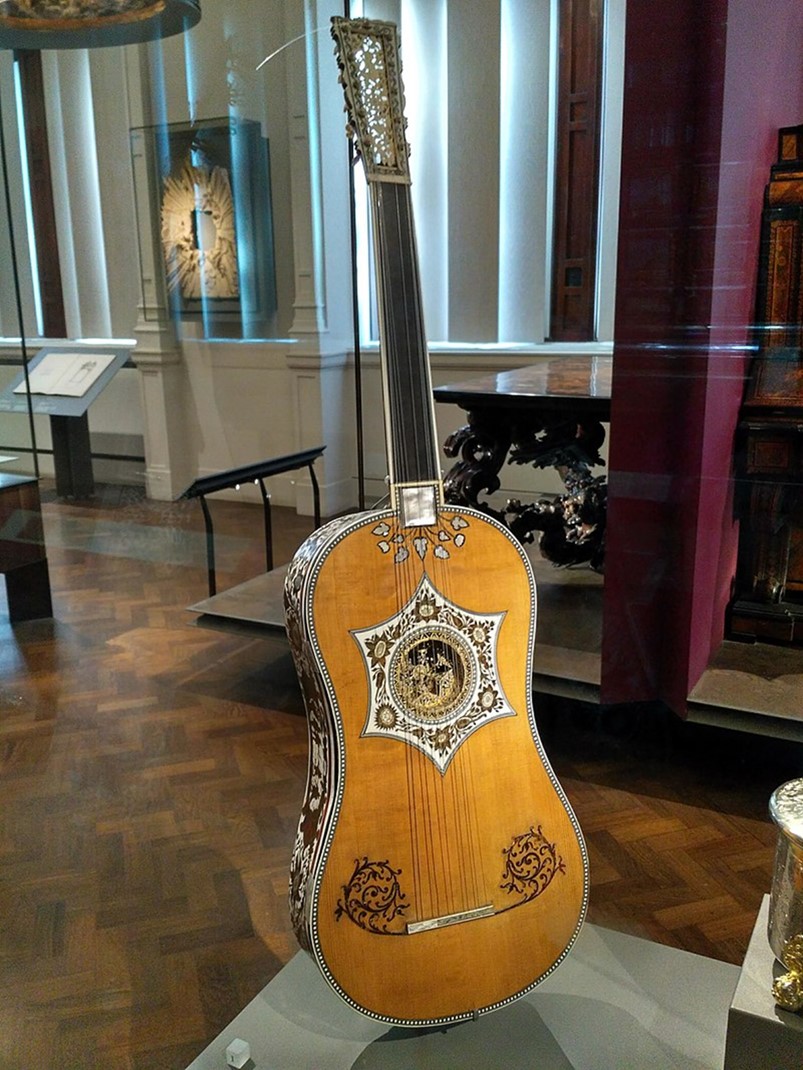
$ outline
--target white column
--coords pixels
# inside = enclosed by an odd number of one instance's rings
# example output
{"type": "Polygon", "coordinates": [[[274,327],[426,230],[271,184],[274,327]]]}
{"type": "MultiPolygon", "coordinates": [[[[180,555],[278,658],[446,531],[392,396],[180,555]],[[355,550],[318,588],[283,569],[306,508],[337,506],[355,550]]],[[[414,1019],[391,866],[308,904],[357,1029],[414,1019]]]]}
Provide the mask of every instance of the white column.
{"type": "Polygon", "coordinates": [[[403,75],[411,147],[410,164],[426,330],[430,342],[444,341],[449,339],[449,232],[447,52],[446,0],[435,0],[431,3],[406,5],[401,26],[402,53],[404,58],[403,75]]]}
{"type": "Polygon", "coordinates": [[[291,332],[293,336],[316,334],[325,329],[325,301],[322,266],[323,261],[321,203],[321,174],[318,114],[318,70],[316,40],[309,34],[315,29],[318,6],[314,1],[295,3],[290,0],[285,6],[285,31],[288,42],[305,33],[304,40],[292,46],[295,55],[286,64],[290,123],[290,163],[295,281],[294,316],[291,332]]]}
{"type": "Polygon", "coordinates": [[[499,257],[499,176],[497,164],[499,148],[500,24],[500,0],[461,0],[460,5],[450,5],[448,16],[448,99],[442,103],[449,113],[449,247],[460,252],[450,262],[450,340],[480,343],[496,341],[499,257]]]}
{"type": "MultiPolygon", "coordinates": [[[[23,314],[23,328],[28,338],[38,335],[33,284],[33,276],[26,224],[26,215],[22,176],[23,160],[20,148],[12,54],[4,50],[0,55],[0,92],[3,104],[3,128],[9,177],[15,248],[23,314]]],[[[4,283],[0,288],[0,336],[18,337],[20,329],[13,278],[13,269],[5,193],[0,175],[0,269],[4,283]]]]}
{"type": "MultiPolygon", "coordinates": [[[[146,208],[151,204],[151,211],[159,211],[151,202],[147,132],[135,131],[131,134],[134,181],[140,213],[139,224],[140,288],[135,335],[137,342],[134,357],[141,379],[146,466],[146,489],[149,497],[161,500],[173,500],[184,490],[194,476],[196,450],[188,427],[189,389],[181,351],[170,316],[165,287],[161,248],[155,239],[156,232],[146,208]]],[[[145,126],[152,116],[149,68],[149,49],[126,49],[128,96],[132,127],[145,126]]]]}
{"type": "MultiPolygon", "coordinates": [[[[326,450],[321,460],[316,462],[315,469],[320,488],[323,515],[332,515],[355,507],[357,499],[354,454],[354,406],[353,381],[345,354],[316,355],[309,352],[297,351],[288,356],[288,368],[291,374],[291,394],[298,449],[325,444],[326,450]]],[[[311,482],[306,472],[299,472],[296,487],[296,509],[302,515],[313,515],[313,500],[311,482]]]]}
{"type": "Polygon", "coordinates": [[[188,446],[190,438],[187,428],[187,410],[190,400],[182,357],[175,345],[171,349],[164,332],[140,319],[135,330],[137,345],[134,356],[140,374],[146,463],[145,476],[148,497],[159,500],[175,500],[190,483],[194,475],[194,450],[191,456],[188,446]]]}
{"type": "Polygon", "coordinates": [[[98,161],[88,52],[84,49],[44,52],[43,59],[53,191],[59,239],[59,253],[68,337],[108,337],[112,334],[98,173],[98,161]]]}
{"type": "Polygon", "coordinates": [[[620,176],[624,82],[624,65],[626,0],[605,0],[603,16],[603,77],[602,96],[599,223],[598,232],[596,331],[599,341],[612,341],[614,336],[614,319],[620,184],[620,176]]]}
{"type": "MultiPolygon", "coordinates": [[[[318,0],[286,0],[285,32],[287,41],[306,31],[303,47],[304,64],[299,56],[287,64],[295,283],[293,335],[300,341],[289,357],[297,448],[326,445],[323,460],[316,465],[324,516],[351,507],[356,503],[353,385],[347,354],[352,342],[347,149],[344,133],[343,96],[328,30],[330,7],[318,0]]],[[[312,496],[309,478],[301,474],[297,486],[297,509],[304,514],[312,512],[312,496]]]]}
{"type": "Polygon", "coordinates": [[[113,337],[131,338],[136,321],[136,296],[140,289],[137,226],[131,162],[130,122],[127,95],[126,71],[118,50],[111,48],[92,49],[89,55],[94,113],[95,135],[98,153],[98,182],[102,219],[111,330],[113,337]]]}
{"type": "Polygon", "coordinates": [[[531,0],[502,0],[502,16],[499,113],[501,129],[499,151],[500,189],[499,277],[498,337],[501,342],[539,343],[545,339],[548,321],[546,268],[552,234],[547,230],[548,148],[550,94],[550,4],[531,0]]]}

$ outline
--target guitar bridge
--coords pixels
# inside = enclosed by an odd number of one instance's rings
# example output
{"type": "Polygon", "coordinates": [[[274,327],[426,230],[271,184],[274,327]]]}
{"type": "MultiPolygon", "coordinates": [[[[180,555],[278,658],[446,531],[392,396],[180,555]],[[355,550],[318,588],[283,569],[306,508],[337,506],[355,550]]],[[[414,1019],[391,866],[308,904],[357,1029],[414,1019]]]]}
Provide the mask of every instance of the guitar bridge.
{"type": "Polygon", "coordinates": [[[469,910],[413,922],[408,922],[406,927],[407,935],[445,927],[493,915],[495,911],[493,904],[489,904],[469,910]]]}

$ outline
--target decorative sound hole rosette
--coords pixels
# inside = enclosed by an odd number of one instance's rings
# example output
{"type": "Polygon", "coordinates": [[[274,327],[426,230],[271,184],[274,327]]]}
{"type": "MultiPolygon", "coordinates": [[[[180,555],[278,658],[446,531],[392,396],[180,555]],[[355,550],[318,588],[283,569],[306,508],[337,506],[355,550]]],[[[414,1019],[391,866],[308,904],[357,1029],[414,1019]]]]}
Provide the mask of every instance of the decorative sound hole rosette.
{"type": "Polygon", "coordinates": [[[464,705],[473,688],[475,669],[468,643],[454,631],[438,626],[419,628],[397,645],[392,658],[388,675],[391,694],[397,706],[414,719],[425,724],[443,722],[464,705]]]}
{"type": "Polygon", "coordinates": [[[351,632],[363,653],[369,684],[369,702],[363,736],[393,737],[423,752],[443,774],[460,747],[473,732],[495,718],[515,715],[498,681],[496,649],[499,630],[505,614],[478,614],[456,605],[440,594],[425,574],[412,598],[397,614],[377,626],[351,632]]]}

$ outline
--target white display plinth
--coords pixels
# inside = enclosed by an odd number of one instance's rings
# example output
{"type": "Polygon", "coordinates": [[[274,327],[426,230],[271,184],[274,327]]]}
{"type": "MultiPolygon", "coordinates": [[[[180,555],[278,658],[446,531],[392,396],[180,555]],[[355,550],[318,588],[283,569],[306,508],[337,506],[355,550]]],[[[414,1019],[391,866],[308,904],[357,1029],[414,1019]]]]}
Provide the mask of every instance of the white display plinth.
{"type": "Polygon", "coordinates": [[[725,1070],[799,1070],[803,1065],[803,1019],[797,1014],[786,1011],[776,1005],[772,993],[772,984],[775,977],[787,971],[776,959],[769,944],[768,934],[769,896],[765,896],[754,929],[728,1016],[725,1070]]]}
{"type": "Polygon", "coordinates": [[[187,1070],[222,1070],[226,1065],[226,1048],[236,1037],[249,1043],[254,1070],[407,1070],[411,1067],[502,1070],[722,1070],[728,1010],[740,972],[737,967],[587,924],[567,960],[532,993],[496,1012],[446,1029],[414,1030],[389,1027],[354,1012],[333,993],[306,954],[299,953],[192,1064],[187,1070]]]}

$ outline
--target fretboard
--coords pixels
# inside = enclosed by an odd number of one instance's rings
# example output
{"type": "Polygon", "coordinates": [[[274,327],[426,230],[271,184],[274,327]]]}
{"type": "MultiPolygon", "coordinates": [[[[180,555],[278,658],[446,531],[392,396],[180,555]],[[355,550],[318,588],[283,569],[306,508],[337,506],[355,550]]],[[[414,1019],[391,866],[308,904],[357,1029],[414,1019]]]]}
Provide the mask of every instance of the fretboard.
{"type": "Polygon", "coordinates": [[[395,484],[435,482],[440,478],[438,454],[434,425],[432,393],[420,287],[412,208],[409,185],[397,182],[371,182],[371,187],[383,379],[386,403],[385,417],[391,482],[395,484]]]}

